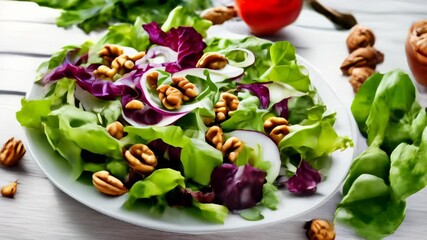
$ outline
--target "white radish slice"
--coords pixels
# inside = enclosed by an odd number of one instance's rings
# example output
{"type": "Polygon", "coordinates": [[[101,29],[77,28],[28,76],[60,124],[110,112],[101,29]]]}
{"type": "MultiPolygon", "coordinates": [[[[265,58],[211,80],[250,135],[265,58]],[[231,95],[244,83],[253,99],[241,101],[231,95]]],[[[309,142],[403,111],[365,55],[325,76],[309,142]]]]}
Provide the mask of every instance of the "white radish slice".
{"type": "Polygon", "coordinates": [[[238,138],[242,141],[248,146],[252,148],[256,148],[260,146],[262,150],[262,160],[270,162],[270,168],[268,169],[266,178],[268,183],[273,183],[279,175],[281,166],[281,160],[279,151],[277,145],[267,136],[261,133],[255,131],[241,130],[236,130],[231,132],[223,134],[227,137],[233,136],[238,138]]]}
{"type": "Polygon", "coordinates": [[[233,61],[235,60],[228,59],[228,63],[233,66],[238,67],[244,68],[250,66],[255,63],[255,57],[253,53],[249,50],[241,48],[237,48],[232,50],[228,53],[235,51],[240,51],[244,52],[245,56],[245,58],[243,61],[239,62],[233,61]]]}
{"type": "Polygon", "coordinates": [[[189,75],[205,79],[204,71],[207,70],[209,71],[209,75],[212,82],[219,82],[223,81],[227,79],[231,79],[236,78],[240,76],[244,73],[244,69],[240,67],[236,67],[229,64],[228,64],[223,68],[218,70],[203,68],[195,68],[185,69],[179,72],[174,73],[173,76],[176,77],[184,77],[188,75],[189,75]]]}
{"type": "Polygon", "coordinates": [[[135,65],[154,64],[161,64],[165,63],[176,62],[178,59],[178,53],[171,49],[172,48],[161,46],[154,46],[148,50],[145,56],[137,61],[136,61],[135,65]]]}

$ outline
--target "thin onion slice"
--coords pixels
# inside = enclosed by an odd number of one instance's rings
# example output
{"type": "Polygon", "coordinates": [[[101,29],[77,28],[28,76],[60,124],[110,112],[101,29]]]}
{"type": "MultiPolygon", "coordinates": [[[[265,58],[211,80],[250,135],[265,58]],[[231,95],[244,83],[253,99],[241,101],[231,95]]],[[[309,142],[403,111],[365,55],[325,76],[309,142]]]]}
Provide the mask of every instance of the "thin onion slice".
{"type": "Polygon", "coordinates": [[[215,83],[223,81],[227,79],[233,79],[243,75],[244,71],[244,69],[240,67],[237,67],[227,64],[224,68],[217,70],[205,68],[193,68],[185,69],[179,72],[174,73],[173,76],[176,77],[184,77],[188,75],[189,75],[205,79],[207,77],[205,76],[203,71],[208,70],[211,81],[215,83]]]}
{"type": "Polygon", "coordinates": [[[279,151],[277,145],[267,136],[259,132],[254,131],[242,130],[236,130],[231,132],[223,134],[227,137],[233,136],[238,138],[242,141],[248,146],[252,148],[257,148],[257,145],[259,145],[263,151],[262,152],[262,157],[264,161],[268,161],[271,164],[266,177],[268,183],[273,183],[279,175],[281,166],[281,160],[279,151]]]}
{"type": "Polygon", "coordinates": [[[241,51],[245,53],[245,58],[243,61],[239,62],[237,62],[233,60],[228,59],[228,63],[233,66],[236,67],[244,68],[250,66],[255,63],[255,57],[252,51],[242,48],[236,48],[230,51],[229,52],[229,53],[235,51],[241,51]]]}

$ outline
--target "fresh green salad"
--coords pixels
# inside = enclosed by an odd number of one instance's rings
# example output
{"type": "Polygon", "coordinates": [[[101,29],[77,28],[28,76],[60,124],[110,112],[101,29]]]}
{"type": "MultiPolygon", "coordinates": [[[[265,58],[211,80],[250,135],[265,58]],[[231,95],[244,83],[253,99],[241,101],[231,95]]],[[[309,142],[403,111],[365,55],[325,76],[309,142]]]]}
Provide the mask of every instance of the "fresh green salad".
{"type": "Polygon", "coordinates": [[[333,127],[336,115],[328,111],[312,85],[304,67],[298,64],[294,47],[287,41],[272,42],[253,37],[239,39],[205,38],[209,22],[186,14],[181,6],[172,11],[163,25],[138,18],[134,25],[126,24],[112,26],[103,38],[94,43],[89,41],[77,46],[66,46],[39,66],[36,83],[42,90],[44,98],[36,99],[22,98],[22,108],[15,114],[22,126],[43,132],[52,148],[69,163],[74,178],[92,178],[95,191],[114,196],[127,194],[127,201],[123,204],[129,209],[144,205],[160,213],[167,207],[177,207],[197,212],[197,216],[207,221],[222,223],[229,213],[238,214],[249,220],[263,219],[262,208],[276,209],[280,200],[278,191],[287,191],[300,196],[310,195],[316,193],[316,186],[326,178],[331,153],[353,146],[350,138],[338,135],[333,127]]]}
{"type": "Polygon", "coordinates": [[[213,6],[211,0],[20,0],[23,1],[31,1],[43,7],[47,7],[61,10],[61,14],[56,20],[57,26],[67,28],[76,26],[87,33],[98,30],[103,30],[114,24],[121,23],[134,23],[137,18],[140,18],[146,22],[155,21],[159,23],[164,23],[171,11],[178,6],[183,6],[188,10],[186,14],[191,15],[196,15],[196,13],[213,6]]]}

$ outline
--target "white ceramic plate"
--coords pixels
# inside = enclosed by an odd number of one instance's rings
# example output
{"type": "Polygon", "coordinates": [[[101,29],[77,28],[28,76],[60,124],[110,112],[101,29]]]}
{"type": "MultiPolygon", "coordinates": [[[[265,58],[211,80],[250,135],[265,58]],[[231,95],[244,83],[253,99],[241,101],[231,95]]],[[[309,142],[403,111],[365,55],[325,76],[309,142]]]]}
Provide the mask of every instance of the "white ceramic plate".
{"type": "MultiPolygon", "coordinates": [[[[106,215],[137,225],[158,230],[185,233],[199,233],[220,232],[237,230],[290,220],[321,206],[336,192],[346,175],[354,156],[354,149],[350,148],[344,151],[336,151],[332,156],[332,166],[326,179],[318,185],[318,189],[315,195],[307,197],[299,197],[292,195],[287,191],[281,191],[281,202],[278,209],[274,211],[268,210],[263,211],[264,219],[259,221],[247,221],[237,215],[230,214],[223,224],[216,224],[204,222],[177,209],[170,208],[161,216],[154,216],[147,212],[141,211],[133,212],[122,207],[127,198],[127,194],[119,197],[109,197],[99,193],[92,185],[84,184],[73,179],[67,161],[63,159],[53,151],[43,134],[30,129],[25,129],[28,145],[28,149],[42,170],[57,187],[70,196],[85,205],[106,215]]],[[[338,112],[335,127],[338,134],[342,136],[348,136],[356,141],[356,127],[350,114],[343,106],[331,88],[315,68],[302,58],[298,56],[298,62],[307,68],[313,85],[317,88],[319,94],[330,111],[338,112]]],[[[31,99],[41,98],[40,86],[34,85],[27,97],[31,99]]]]}

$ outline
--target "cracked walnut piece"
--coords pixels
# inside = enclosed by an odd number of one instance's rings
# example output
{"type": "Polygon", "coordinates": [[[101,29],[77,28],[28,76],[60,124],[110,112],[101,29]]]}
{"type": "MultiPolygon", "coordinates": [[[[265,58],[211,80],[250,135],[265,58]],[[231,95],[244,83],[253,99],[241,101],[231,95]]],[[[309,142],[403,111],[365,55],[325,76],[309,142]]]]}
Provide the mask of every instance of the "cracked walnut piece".
{"type": "Polygon", "coordinates": [[[288,121],[285,118],[281,117],[269,117],[264,123],[264,130],[266,134],[268,134],[271,139],[277,144],[289,133],[288,121]]]}
{"type": "Polygon", "coordinates": [[[222,129],[218,126],[211,126],[207,131],[205,135],[205,138],[208,143],[213,146],[217,149],[221,151],[222,149],[223,144],[224,140],[223,133],[222,129]]]}
{"type": "Polygon", "coordinates": [[[124,137],[124,128],[122,124],[118,121],[117,121],[110,123],[106,128],[107,132],[113,137],[119,140],[124,137]]]}
{"type": "Polygon", "coordinates": [[[371,29],[368,28],[360,25],[355,25],[350,31],[348,36],[346,40],[347,47],[350,53],[359,48],[368,47],[372,47],[375,43],[375,36],[371,29]]]}
{"type": "Polygon", "coordinates": [[[359,48],[352,52],[343,62],[340,68],[344,75],[351,75],[353,69],[357,67],[369,67],[373,69],[375,69],[377,64],[382,63],[384,60],[384,54],[372,47],[365,47],[363,48],[359,48]]]}
{"type": "Polygon", "coordinates": [[[239,100],[236,95],[229,93],[225,92],[221,94],[220,99],[214,106],[214,110],[216,118],[217,119],[215,120],[220,122],[226,120],[230,111],[234,111],[237,110],[239,104],[239,100]]]}
{"type": "Polygon", "coordinates": [[[115,196],[119,196],[122,195],[128,191],[128,190],[120,180],[113,176],[108,172],[104,170],[100,170],[102,171],[95,172],[92,176],[92,182],[96,189],[101,192],[107,195],[115,196]]]}
{"type": "Polygon", "coordinates": [[[358,92],[362,84],[376,71],[371,68],[367,67],[361,67],[359,68],[354,68],[352,71],[352,73],[349,79],[349,81],[353,88],[354,93],[358,92]]]}
{"type": "Polygon", "coordinates": [[[336,236],[336,233],[333,224],[326,220],[318,219],[314,219],[305,223],[304,227],[306,231],[306,236],[307,236],[309,240],[321,240],[319,239],[326,240],[334,240],[336,236]]]}
{"type": "Polygon", "coordinates": [[[223,145],[222,150],[223,156],[229,161],[234,164],[239,154],[243,149],[244,145],[242,141],[236,137],[231,137],[227,139],[223,145]]]}
{"type": "Polygon", "coordinates": [[[179,89],[183,94],[183,99],[184,101],[188,101],[198,96],[198,89],[195,84],[191,83],[187,78],[183,77],[172,77],[172,81],[178,90],[179,89]]]}
{"type": "Polygon", "coordinates": [[[162,85],[157,88],[157,90],[159,93],[159,98],[164,107],[169,110],[176,110],[180,108],[183,102],[183,96],[182,92],[178,89],[169,85],[162,85]]]}
{"type": "Polygon", "coordinates": [[[13,137],[9,139],[8,139],[6,143],[3,146],[0,152],[0,164],[8,167],[16,165],[22,158],[25,154],[26,150],[21,140],[18,140],[13,137]]]}
{"type": "Polygon", "coordinates": [[[226,7],[228,6],[217,6],[219,7],[215,7],[207,9],[201,12],[200,16],[205,19],[210,21],[215,25],[223,24],[224,22],[229,20],[235,17],[237,17],[237,13],[236,9],[232,6],[226,7]]]}
{"type": "Polygon", "coordinates": [[[228,62],[227,58],[223,55],[219,53],[213,52],[207,52],[199,59],[196,65],[196,67],[201,68],[207,68],[217,70],[224,68],[228,63],[228,62]]]}
{"type": "Polygon", "coordinates": [[[130,167],[136,171],[141,173],[148,174],[154,171],[156,166],[157,166],[157,158],[154,153],[149,147],[144,144],[138,143],[140,144],[134,144],[130,149],[125,152],[125,159],[130,167]]]}

